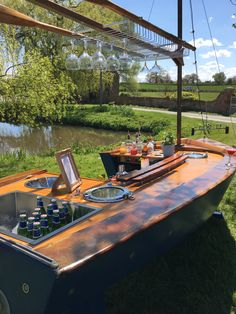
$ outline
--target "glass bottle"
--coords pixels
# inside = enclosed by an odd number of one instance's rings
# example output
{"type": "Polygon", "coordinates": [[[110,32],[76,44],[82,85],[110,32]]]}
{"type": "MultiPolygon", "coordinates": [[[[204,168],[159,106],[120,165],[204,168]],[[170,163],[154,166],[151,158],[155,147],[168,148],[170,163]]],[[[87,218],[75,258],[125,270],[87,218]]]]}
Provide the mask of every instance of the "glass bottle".
{"type": "Polygon", "coordinates": [[[27,230],[27,237],[31,239],[33,238],[33,223],[35,222],[35,218],[31,216],[32,217],[28,217],[27,230]]]}
{"type": "Polygon", "coordinates": [[[35,240],[39,239],[42,235],[41,233],[40,222],[38,221],[36,222],[34,222],[33,225],[33,239],[35,240]]]}
{"type": "Polygon", "coordinates": [[[49,233],[49,226],[48,221],[47,214],[42,214],[40,218],[42,219],[40,220],[41,230],[42,236],[44,236],[49,233]]]}
{"type": "Polygon", "coordinates": [[[62,205],[64,209],[66,218],[66,222],[69,223],[72,221],[73,215],[73,211],[69,202],[65,201],[64,202],[63,200],[62,205]]]}
{"type": "Polygon", "coordinates": [[[57,210],[58,209],[57,200],[55,199],[51,199],[51,203],[53,206],[53,210],[57,210]]]}
{"type": "Polygon", "coordinates": [[[147,156],[148,154],[148,150],[147,141],[144,141],[142,151],[142,156],[147,156]]]}
{"type": "Polygon", "coordinates": [[[41,196],[37,196],[37,208],[40,208],[41,214],[45,214],[46,212],[43,202],[43,201],[41,196]]]}
{"type": "Polygon", "coordinates": [[[127,152],[127,148],[125,144],[125,142],[122,142],[121,146],[120,147],[120,154],[126,154],[127,152]]]}
{"type": "Polygon", "coordinates": [[[148,154],[149,154],[153,153],[154,149],[154,145],[152,141],[153,140],[150,140],[147,145],[148,149],[148,154]]]}
{"type": "Polygon", "coordinates": [[[138,152],[137,148],[135,144],[135,143],[132,145],[131,152],[130,151],[131,155],[136,155],[138,152]]]}
{"type": "Polygon", "coordinates": [[[32,212],[32,217],[33,217],[35,222],[40,221],[40,216],[39,212],[35,211],[32,212]]]}
{"type": "Polygon", "coordinates": [[[17,230],[17,234],[22,236],[27,237],[27,218],[26,214],[20,214],[19,218],[20,218],[19,224],[17,230]]]}
{"type": "Polygon", "coordinates": [[[59,207],[59,214],[60,222],[60,226],[62,226],[66,225],[66,218],[65,214],[64,207],[59,207]]]}
{"type": "Polygon", "coordinates": [[[53,217],[53,204],[48,204],[47,207],[47,211],[48,223],[51,228],[53,217]]]}
{"type": "Polygon", "coordinates": [[[52,227],[52,231],[54,231],[58,229],[59,227],[60,229],[60,223],[59,210],[57,209],[58,210],[53,210],[53,214],[52,227]]]}

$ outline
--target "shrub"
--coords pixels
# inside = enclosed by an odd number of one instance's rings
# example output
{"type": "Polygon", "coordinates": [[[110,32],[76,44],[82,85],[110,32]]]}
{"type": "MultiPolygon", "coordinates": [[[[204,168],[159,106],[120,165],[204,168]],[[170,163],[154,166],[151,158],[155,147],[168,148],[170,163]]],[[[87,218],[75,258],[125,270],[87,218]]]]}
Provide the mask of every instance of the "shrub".
{"type": "MultiPolygon", "coordinates": [[[[182,93],[182,99],[187,100],[195,101],[198,100],[198,97],[196,93],[184,91],[182,93]]],[[[170,94],[169,97],[170,99],[175,100],[177,99],[177,92],[170,94]]]]}

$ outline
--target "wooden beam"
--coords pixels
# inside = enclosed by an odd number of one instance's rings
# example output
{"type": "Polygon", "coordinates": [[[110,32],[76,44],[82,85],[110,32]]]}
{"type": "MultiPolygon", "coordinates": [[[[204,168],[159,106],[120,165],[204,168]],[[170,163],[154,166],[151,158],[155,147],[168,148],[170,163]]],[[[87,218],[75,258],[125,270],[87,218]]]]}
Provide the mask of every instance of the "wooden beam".
{"type": "Polygon", "coordinates": [[[69,30],[44,23],[38,21],[32,18],[13,9],[0,4],[0,23],[15,25],[20,26],[34,27],[47,30],[48,31],[60,34],[61,35],[68,36],[76,38],[82,38],[85,36],[82,34],[73,32],[69,30]]]}

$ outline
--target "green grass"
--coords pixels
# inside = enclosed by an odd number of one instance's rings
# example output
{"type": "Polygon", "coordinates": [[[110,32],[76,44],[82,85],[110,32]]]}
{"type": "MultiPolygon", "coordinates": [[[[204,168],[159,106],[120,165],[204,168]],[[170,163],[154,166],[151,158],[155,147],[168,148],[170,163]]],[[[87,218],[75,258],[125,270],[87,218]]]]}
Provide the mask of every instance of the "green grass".
{"type": "MultiPolygon", "coordinates": [[[[212,218],[176,248],[153,260],[140,270],[129,275],[109,289],[106,294],[106,306],[108,314],[213,314],[236,314],[236,186],[236,175],[218,208],[224,213],[224,219],[212,218]]],[[[0,156],[0,177],[34,168],[45,168],[52,172],[59,172],[52,151],[43,156],[28,156],[21,150],[18,154],[8,154],[0,156]]],[[[89,177],[99,177],[105,173],[98,153],[103,147],[99,147],[94,149],[73,147],[74,155],[76,163],[82,176],[89,177]]],[[[164,119],[168,119],[171,126],[167,128],[175,131],[175,116],[149,112],[135,112],[135,119],[164,119]]],[[[235,143],[232,128],[229,135],[212,131],[211,138],[230,144],[235,143]]],[[[183,134],[189,136],[191,127],[199,125],[201,121],[183,117],[183,134]]],[[[199,133],[194,137],[202,137],[199,133]]]]}
{"type": "MultiPolygon", "coordinates": [[[[147,91],[172,91],[176,91],[177,87],[177,85],[173,83],[174,84],[159,84],[143,83],[139,83],[138,86],[138,90],[146,92],[147,91]]],[[[199,88],[201,91],[213,91],[218,92],[222,91],[226,88],[231,87],[235,89],[236,89],[236,85],[208,85],[201,84],[200,83],[199,88]]],[[[125,90],[125,85],[126,84],[122,83],[120,85],[120,90],[121,92],[125,90]]],[[[183,88],[183,89],[187,86],[192,86],[194,91],[196,89],[196,85],[187,84],[186,86],[184,83],[183,88]]]]}

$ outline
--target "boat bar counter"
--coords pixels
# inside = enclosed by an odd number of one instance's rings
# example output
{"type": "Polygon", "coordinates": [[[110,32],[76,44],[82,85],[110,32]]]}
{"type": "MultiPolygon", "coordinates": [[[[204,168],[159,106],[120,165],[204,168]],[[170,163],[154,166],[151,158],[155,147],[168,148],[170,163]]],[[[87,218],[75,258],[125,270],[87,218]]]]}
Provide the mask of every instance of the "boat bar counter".
{"type": "MultiPolygon", "coordinates": [[[[230,166],[224,145],[206,140],[197,140],[183,139],[181,149],[177,149],[174,155],[159,160],[151,165],[124,173],[105,181],[78,177],[76,188],[68,192],[65,175],[73,185],[78,172],[73,172],[73,160],[67,150],[67,155],[60,154],[64,170],[59,177],[44,170],[34,170],[0,179],[0,252],[0,273],[1,283],[0,296],[2,313],[104,313],[104,291],[116,281],[174,245],[196,229],[211,216],[222,198],[236,169],[236,157],[232,154],[230,166]],[[50,208],[50,203],[57,203],[59,210],[64,203],[70,206],[72,215],[70,220],[40,237],[36,232],[28,238],[29,234],[17,234],[15,227],[22,212],[31,217],[37,201],[43,202],[42,208],[50,208]]],[[[116,151],[101,152],[101,156],[108,173],[112,172],[113,166],[119,168],[118,160],[128,157],[116,151]]]]}
{"type": "MultiPolygon", "coordinates": [[[[171,59],[176,64],[177,74],[177,144],[174,154],[165,158],[159,146],[155,152],[144,156],[128,153],[121,148],[111,151],[101,152],[101,158],[109,180],[105,181],[80,177],[70,150],[63,151],[56,155],[57,161],[61,171],[60,175],[37,169],[17,174],[0,179],[0,314],[70,314],[96,314],[105,313],[104,296],[105,290],[122,277],[143,265],[153,257],[168,249],[195,230],[213,214],[224,194],[236,170],[235,149],[206,139],[196,140],[181,138],[182,69],[184,57],[197,48],[182,39],[182,0],[177,0],[178,26],[178,36],[173,35],[108,0],[85,0],[92,5],[96,5],[116,13],[124,24],[119,27],[119,23],[104,25],[79,13],[79,6],[73,9],[59,4],[50,0],[29,0],[33,6],[39,6],[51,14],[73,20],[74,29],[81,29],[80,33],[43,23],[10,8],[0,5],[0,23],[39,28],[75,39],[85,39],[91,46],[97,43],[99,47],[98,52],[101,56],[101,39],[103,43],[103,48],[110,51],[111,43],[120,56],[119,61],[126,60],[125,65],[118,71],[126,71],[130,59],[136,62],[155,61],[154,68],[159,68],[156,60],[171,59]]],[[[102,84],[102,70],[100,66],[100,81],[102,84]]],[[[100,97],[102,101],[102,87],[100,97]]]]}

